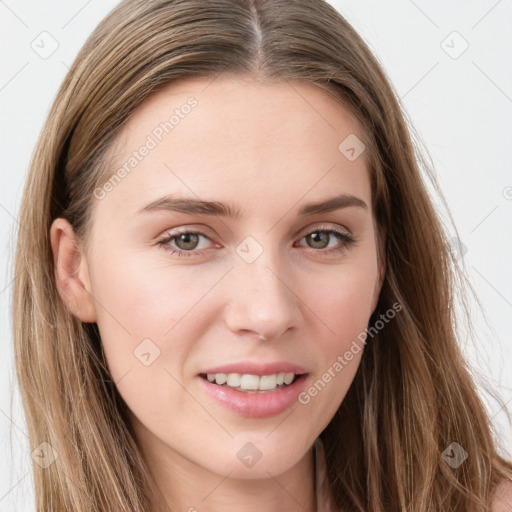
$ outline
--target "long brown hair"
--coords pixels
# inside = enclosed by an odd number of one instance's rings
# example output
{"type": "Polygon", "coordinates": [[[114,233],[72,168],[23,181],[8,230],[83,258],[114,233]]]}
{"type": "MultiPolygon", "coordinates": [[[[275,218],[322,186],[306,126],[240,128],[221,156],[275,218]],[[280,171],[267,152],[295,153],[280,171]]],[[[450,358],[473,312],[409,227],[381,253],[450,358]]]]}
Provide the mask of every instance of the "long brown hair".
{"type": "Polygon", "coordinates": [[[398,300],[403,310],[366,345],[359,369],[343,403],[322,434],[326,452],[328,478],[337,507],[360,511],[445,511],[489,510],[491,495],[500,479],[512,477],[512,464],[498,455],[490,422],[457,343],[457,324],[453,308],[456,289],[469,286],[447,247],[447,230],[433,207],[422,172],[442,197],[430,167],[415,145],[397,97],[379,63],[353,28],[333,7],[321,0],[124,0],[99,24],[78,54],[57,95],[35,149],[22,202],[16,255],[13,316],[16,369],[27,419],[32,450],[46,441],[59,455],[46,469],[34,462],[37,511],[118,512],[146,512],[150,505],[150,478],[129,424],[126,407],[108,371],[96,324],[81,323],[64,305],[56,286],[49,232],[53,220],[60,216],[70,221],[80,241],[86,244],[94,189],[110,176],[108,152],[120,127],[149,94],[177,79],[196,76],[249,75],[271,81],[304,81],[318,85],[349,108],[365,128],[373,207],[381,239],[379,247],[386,260],[386,274],[371,325],[398,300]],[[447,464],[441,454],[455,441],[469,454],[458,469],[447,464]]]}

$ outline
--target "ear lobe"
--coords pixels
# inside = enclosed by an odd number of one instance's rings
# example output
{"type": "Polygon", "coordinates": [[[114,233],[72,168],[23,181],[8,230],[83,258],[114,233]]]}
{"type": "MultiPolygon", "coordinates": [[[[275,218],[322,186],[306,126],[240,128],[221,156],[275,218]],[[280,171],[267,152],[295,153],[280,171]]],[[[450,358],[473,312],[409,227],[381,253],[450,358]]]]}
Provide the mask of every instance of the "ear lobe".
{"type": "Polygon", "coordinates": [[[50,231],[50,236],[53,254],[54,266],[54,272],[57,289],[61,298],[68,309],[83,322],[93,323],[97,321],[91,289],[87,261],[84,254],[80,252],[72,226],[68,221],[62,218],[57,218],[52,224],[50,231]]]}

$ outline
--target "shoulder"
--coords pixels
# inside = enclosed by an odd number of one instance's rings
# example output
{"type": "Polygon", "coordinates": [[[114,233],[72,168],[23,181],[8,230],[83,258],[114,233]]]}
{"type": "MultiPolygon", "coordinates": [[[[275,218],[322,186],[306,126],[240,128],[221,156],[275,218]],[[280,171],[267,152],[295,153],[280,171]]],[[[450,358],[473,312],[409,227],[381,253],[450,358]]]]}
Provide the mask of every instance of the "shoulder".
{"type": "Polygon", "coordinates": [[[512,512],[512,480],[503,480],[497,487],[493,496],[492,507],[492,512],[512,512]]]}

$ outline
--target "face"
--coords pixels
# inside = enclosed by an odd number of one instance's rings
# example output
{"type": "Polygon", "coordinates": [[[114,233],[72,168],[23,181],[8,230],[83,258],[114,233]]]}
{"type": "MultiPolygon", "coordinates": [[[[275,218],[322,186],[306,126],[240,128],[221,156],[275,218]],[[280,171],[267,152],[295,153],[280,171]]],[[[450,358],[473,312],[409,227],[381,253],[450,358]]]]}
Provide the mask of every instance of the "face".
{"type": "Polygon", "coordinates": [[[117,138],[112,153],[112,170],[117,176],[95,193],[91,232],[77,274],[91,302],[76,313],[97,323],[112,376],[129,409],[136,433],[150,457],[176,461],[214,473],[246,479],[282,473],[297,464],[335,414],[353,380],[363,352],[353,350],[350,362],[344,355],[366,328],[378,298],[382,269],[378,265],[369,176],[364,151],[346,149],[364,136],[357,121],[325,91],[306,83],[270,85],[246,79],[195,79],[172,84],[149,98],[128,121],[117,138]],[[274,387],[279,378],[260,376],[284,373],[298,374],[293,383],[260,393],[244,392],[208,381],[208,374],[247,374],[259,377],[230,378],[231,385],[274,387]],[[345,196],[329,209],[309,206],[345,196]],[[215,202],[207,207],[185,201],[215,202]]]}

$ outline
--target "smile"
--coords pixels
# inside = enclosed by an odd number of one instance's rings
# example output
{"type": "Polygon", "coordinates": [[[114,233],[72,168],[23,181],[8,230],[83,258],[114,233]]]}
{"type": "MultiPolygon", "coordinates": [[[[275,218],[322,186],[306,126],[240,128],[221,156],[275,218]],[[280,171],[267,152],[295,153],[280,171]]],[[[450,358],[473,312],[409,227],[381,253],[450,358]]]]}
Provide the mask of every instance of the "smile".
{"type": "Polygon", "coordinates": [[[277,374],[258,376],[247,374],[211,374],[208,380],[208,374],[199,374],[198,379],[207,396],[223,406],[230,411],[248,418],[262,418],[271,417],[282,413],[298,402],[298,396],[304,389],[308,374],[296,375],[292,373],[287,375],[287,379],[290,383],[286,384],[283,376],[277,374]],[[257,389],[244,389],[241,384],[254,388],[257,381],[257,389]],[[283,384],[277,384],[278,378],[283,380],[283,384]],[[217,376],[221,382],[226,379],[222,384],[217,384],[217,376]],[[267,389],[260,389],[260,386],[267,387],[267,389]],[[214,377],[214,381],[209,380],[214,377]]]}
{"type": "Polygon", "coordinates": [[[281,372],[268,375],[264,375],[260,376],[251,374],[227,373],[206,374],[206,377],[208,381],[224,387],[229,387],[240,391],[253,392],[264,392],[272,390],[280,389],[291,384],[295,379],[298,376],[292,372],[286,373],[281,372]]]}

